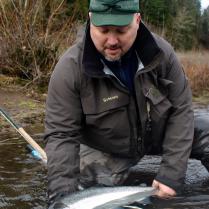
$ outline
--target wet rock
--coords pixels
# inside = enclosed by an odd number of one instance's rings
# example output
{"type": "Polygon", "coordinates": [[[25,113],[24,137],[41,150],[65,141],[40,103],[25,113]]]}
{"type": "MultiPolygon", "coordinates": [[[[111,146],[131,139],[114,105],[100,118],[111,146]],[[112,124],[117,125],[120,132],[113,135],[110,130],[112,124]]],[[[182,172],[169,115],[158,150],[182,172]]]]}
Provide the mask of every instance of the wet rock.
{"type": "MultiPolygon", "coordinates": [[[[136,178],[138,179],[134,182],[136,183],[136,181],[140,184],[145,182],[150,185],[151,184],[154,177],[155,177],[160,166],[160,163],[162,158],[159,156],[146,156],[141,159],[141,160],[137,165],[133,167],[132,171],[133,173],[130,178],[136,178]]],[[[209,180],[209,173],[201,163],[200,161],[192,159],[190,159],[188,165],[185,181],[186,184],[191,184],[204,183],[204,182],[209,180]]]]}

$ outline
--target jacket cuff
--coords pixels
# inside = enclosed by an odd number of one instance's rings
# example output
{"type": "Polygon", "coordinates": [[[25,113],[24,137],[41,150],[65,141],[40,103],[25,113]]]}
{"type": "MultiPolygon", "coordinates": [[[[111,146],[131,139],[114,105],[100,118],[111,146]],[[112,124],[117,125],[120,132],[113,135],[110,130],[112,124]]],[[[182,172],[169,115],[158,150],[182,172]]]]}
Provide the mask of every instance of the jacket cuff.
{"type": "Polygon", "coordinates": [[[57,191],[51,194],[48,193],[48,206],[49,206],[58,201],[66,196],[79,190],[78,187],[79,186],[76,186],[72,187],[66,190],[61,191],[57,191]]]}
{"type": "Polygon", "coordinates": [[[179,181],[172,180],[164,176],[157,175],[155,178],[155,180],[159,181],[160,183],[164,184],[173,189],[177,192],[175,193],[179,193],[183,190],[182,189],[183,182],[179,182],[179,181]]]}

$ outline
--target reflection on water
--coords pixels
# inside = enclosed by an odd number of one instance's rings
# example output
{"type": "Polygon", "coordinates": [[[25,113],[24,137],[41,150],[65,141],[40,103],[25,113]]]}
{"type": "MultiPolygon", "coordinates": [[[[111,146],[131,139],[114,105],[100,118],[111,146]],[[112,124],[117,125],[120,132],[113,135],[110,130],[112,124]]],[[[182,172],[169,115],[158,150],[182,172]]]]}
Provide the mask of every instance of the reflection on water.
{"type": "MultiPolygon", "coordinates": [[[[17,137],[17,132],[13,136],[3,133],[5,134],[0,134],[0,205],[0,209],[41,209],[46,208],[46,170],[43,164],[32,157],[26,149],[26,142],[21,137],[17,137]]],[[[205,209],[209,208],[209,174],[198,161],[190,161],[187,173],[186,184],[183,193],[179,196],[171,200],[161,200],[154,198],[147,199],[143,204],[133,203],[133,206],[140,208],[161,209],[205,209]]],[[[153,177],[157,171],[161,159],[154,157],[148,157],[138,165],[141,170],[140,177],[144,180],[149,182],[153,177]]],[[[38,128],[38,130],[31,130],[30,133],[40,133],[44,131],[38,128]]],[[[40,138],[40,134],[35,136],[40,138]]]]}

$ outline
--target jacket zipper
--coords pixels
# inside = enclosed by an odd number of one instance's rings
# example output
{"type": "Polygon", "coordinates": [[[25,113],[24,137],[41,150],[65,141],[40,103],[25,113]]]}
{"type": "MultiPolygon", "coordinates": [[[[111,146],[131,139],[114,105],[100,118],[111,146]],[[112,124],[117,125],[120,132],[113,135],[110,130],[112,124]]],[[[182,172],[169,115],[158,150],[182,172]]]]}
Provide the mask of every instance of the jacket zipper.
{"type": "MultiPolygon", "coordinates": [[[[135,75],[134,81],[134,85],[136,94],[136,99],[139,116],[139,119],[138,124],[140,124],[140,128],[139,126],[138,130],[137,145],[138,143],[137,149],[138,153],[143,156],[144,154],[144,139],[146,132],[147,131],[151,129],[151,122],[150,109],[150,105],[147,100],[145,95],[144,97],[141,84],[141,82],[137,81],[137,78],[140,79],[140,75],[148,72],[153,70],[159,63],[159,59],[160,60],[162,56],[162,51],[155,59],[153,63],[143,68],[142,69],[142,65],[140,66],[139,64],[139,67],[135,75]],[[137,87],[136,89],[137,85],[139,91],[136,91],[137,87]]],[[[137,55],[137,56],[139,60],[138,53],[137,55]]]]}

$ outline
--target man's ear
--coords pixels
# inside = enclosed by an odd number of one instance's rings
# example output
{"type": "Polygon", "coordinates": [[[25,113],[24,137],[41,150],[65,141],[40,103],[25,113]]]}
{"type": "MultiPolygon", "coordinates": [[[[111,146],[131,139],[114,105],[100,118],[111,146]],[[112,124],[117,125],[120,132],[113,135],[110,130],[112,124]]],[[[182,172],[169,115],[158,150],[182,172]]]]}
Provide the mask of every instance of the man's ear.
{"type": "Polygon", "coordinates": [[[136,18],[137,24],[140,24],[141,20],[141,16],[140,13],[136,13],[136,18]]]}
{"type": "Polygon", "coordinates": [[[93,13],[89,12],[88,14],[90,19],[91,18],[91,14],[93,13]]]}

